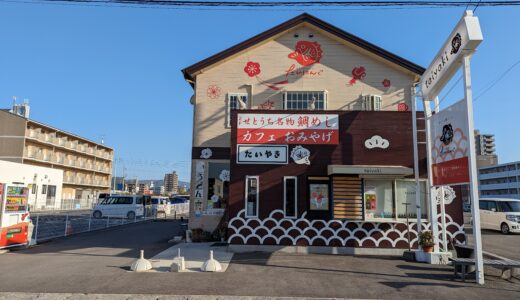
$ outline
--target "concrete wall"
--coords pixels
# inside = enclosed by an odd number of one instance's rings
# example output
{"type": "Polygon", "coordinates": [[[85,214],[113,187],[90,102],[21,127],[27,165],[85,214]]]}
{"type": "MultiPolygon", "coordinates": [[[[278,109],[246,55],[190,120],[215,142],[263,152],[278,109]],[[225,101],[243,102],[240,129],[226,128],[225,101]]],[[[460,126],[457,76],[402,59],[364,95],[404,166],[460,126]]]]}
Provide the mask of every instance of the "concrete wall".
{"type": "Polygon", "coordinates": [[[24,144],[26,124],[26,119],[23,118],[5,111],[0,111],[0,159],[15,162],[22,162],[22,158],[24,149],[24,144]]]}
{"type": "Polygon", "coordinates": [[[0,160],[0,182],[5,183],[9,183],[18,182],[30,187],[29,196],[29,204],[32,209],[59,209],[61,204],[63,179],[63,171],[61,170],[10,162],[0,160]],[[43,185],[51,185],[56,186],[56,195],[53,201],[53,205],[47,205],[47,194],[43,194],[43,185]],[[37,192],[33,193],[30,185],[37,185],[37,192]]]}

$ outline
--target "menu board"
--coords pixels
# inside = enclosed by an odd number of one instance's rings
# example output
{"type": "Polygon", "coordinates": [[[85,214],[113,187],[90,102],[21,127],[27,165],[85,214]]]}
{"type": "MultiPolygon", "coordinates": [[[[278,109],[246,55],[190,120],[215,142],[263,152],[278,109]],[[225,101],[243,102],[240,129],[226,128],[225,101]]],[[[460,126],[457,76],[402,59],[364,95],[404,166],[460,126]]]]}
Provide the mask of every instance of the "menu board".
{"type": "Polygon", "coordinates": [[[8,186],[5,195],[6,199],[5,204],[5,212],[9,212],[13,213],[20,212],[27,212],[28,196],[28,188],[24,187],[12,186],[8,186]]]}

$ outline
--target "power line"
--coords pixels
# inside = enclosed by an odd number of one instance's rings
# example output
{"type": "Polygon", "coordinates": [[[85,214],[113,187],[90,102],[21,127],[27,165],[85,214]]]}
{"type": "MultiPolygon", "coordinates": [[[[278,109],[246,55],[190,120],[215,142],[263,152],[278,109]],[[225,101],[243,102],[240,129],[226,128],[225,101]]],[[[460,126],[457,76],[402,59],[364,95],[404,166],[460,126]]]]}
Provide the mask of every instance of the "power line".
{"type": "MultiPolygon", "coordinates": [[[[26,0],[19,1],[13,0],[2,0],[3,2],[26,3],[62,3],[85,4],[92,4],[102,6],[120,5],[141,6],[164,6],[180,8],[193,8],[197,9],[204,8],[217,8],[221,7],[234,8],[240,7],[255,8],[290,7],[371,7],[379,8],[386,7],[401,7],[405,8],[416,7],[426,7],[430,8],[437,7],[457,7],[466,6],[466,9],[472,2],[472,0],[466,1],[368,1],[271,1],[254,1],[250,2],[246,1],[188,1],[166,0],[32,0],[34,1],[26,0]]],[[[504,1],[484,1],[480,0],[476,6],[520,6],[520,1],[516,0],[504,1]]]]}
{"type": "Polygon", "coordinates": [[[479,6],[481,2],[481,0],[477,3],[477,4],[473,11],[474,13],[476,11],[479,6]]]}
{"type": "Polygon", "coordinates": [[[501,80],[514,68],[519,64],[520,64],[520,60],[518,60],[518,61],[514,63],[507,69],[494,80],[489,84],[487,88],[484,89],[474,100],[474,102],[478,100],[481,97],[493,87],[501,80]]]}

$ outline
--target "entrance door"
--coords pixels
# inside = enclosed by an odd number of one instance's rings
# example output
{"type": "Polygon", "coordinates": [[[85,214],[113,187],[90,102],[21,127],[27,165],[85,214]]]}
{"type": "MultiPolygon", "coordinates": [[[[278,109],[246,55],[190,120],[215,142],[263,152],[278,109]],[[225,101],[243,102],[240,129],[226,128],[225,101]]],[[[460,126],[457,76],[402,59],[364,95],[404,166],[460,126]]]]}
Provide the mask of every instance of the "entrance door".
{"type": "Polygon", "coordinates": [[[333,215],[334,219],[364,220],[363,211],[363,206],[362,181],[360,178],[353,176],[334,176],[332,181],[333,207],[333,215]]]}

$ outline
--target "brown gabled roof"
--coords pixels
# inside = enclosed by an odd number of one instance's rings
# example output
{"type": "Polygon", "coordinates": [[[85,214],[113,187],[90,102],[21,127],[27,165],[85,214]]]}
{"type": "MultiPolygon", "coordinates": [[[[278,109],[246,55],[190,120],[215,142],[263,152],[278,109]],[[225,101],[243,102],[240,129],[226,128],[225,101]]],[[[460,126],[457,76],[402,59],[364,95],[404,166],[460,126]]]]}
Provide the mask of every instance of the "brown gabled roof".
{"type": "Polygon", "coordinates": [[[344,40],[375,54],[412,72],[421,75],[425,72],[425,68],[381,48],[369,42],[330,24],[307,13],[304,13],[276,26],[236,45],[209,57],[190,66],[182,70],[185,79],[193,86],[194,77],[192,75],[198,71],[229,57],[254,45],[272,37],[301,23],[306,22],[319,28],[344,40]]]}

